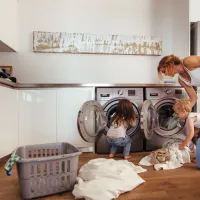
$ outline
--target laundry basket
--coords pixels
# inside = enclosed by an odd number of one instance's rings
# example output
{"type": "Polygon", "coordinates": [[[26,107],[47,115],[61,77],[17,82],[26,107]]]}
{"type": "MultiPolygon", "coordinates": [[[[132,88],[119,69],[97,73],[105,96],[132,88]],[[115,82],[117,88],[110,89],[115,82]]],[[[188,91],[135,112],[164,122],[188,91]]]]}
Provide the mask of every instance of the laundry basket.
{"type": "Polygon", "coordinates": [[[78,166],[79,155],[82,153],[79,150],[70,144],[66,143],[49,143],[51,144],[30,145],[17,148],[13,153],[13,155],[17,155],[22,158],[17,163],[17,170],[20,189],[22,198],[25,199],[29,199],[44,196],[60,193],[65,191],[72,190],[76,181],[78,166]]]}

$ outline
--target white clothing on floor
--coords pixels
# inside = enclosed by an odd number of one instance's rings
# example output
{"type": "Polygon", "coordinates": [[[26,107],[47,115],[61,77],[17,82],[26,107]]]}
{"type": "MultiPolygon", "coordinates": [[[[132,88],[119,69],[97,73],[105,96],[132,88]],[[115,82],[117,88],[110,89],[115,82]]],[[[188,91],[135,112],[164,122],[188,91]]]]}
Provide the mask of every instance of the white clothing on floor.
{"type": "Polygon", "coordinates": [[[111,200],[117,198],[121,194],[132,190],[141,184],[145,182],[137,173],[146,172],[147,170],[139,166],[136,166],[132,163],[125,160],[119,160],[99,158],[100,159],[95,159],[91,160],[86,164],[81,167],[77,180],[77,184],[75,186],[73,192],[72,190],[73,195],[77,198],[84,198],[87,200],[111,200]]]}
{"type": "Polygon", "coordinates": [[[151,158],[150,155],[146,156],[140,160],[139,165],[147,166],[151,166],[153,165],[156,171],[160,170],[161,169],[166,170],[179,168],[179,167],[183,166],[184,163],[189,163],[191,162],[190,157],[190,149],[187,147],[186,146],[183,150],[179,150],[179,144],[177,143],[172,145],[168,148],[170,155],[170,159],[164,163],[158,164],[154,164],[154,165],[150,163],[151,158]]]}

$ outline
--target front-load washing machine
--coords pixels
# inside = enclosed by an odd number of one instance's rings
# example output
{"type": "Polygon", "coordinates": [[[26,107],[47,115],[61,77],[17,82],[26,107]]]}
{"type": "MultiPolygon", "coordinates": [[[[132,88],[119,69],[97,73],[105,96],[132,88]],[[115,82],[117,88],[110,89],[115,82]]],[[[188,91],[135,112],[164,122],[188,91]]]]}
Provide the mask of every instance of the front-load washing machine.
{"type": "MultiPolygon", "coordinates": [[[[143,151],[143,143],[144,141],[141,133],[140,122],[140,115],[141,109],[144,99],[143,88],[108,88],[97,87],[95,90],[95,101],[88,101],[84,103],[79,112],[78,119],[77,123],[79,132],[82,138],[86,141],[95,143],[95,153],[109,153],[110,147],[106,140],[106,135],[110,125],[111,116],[115,113],[117,105],[120,99],[125,98],[129,99],[132,102],[133,108],[136,114],[136,126],[127,129],[127,134],[132,138],[131,152],[143,151]]],[[[121,148],[119,152],[123,152],[121,148]]]]}
{"type": "Polygon", "coordinates": [[[174,88],[170,88],[164,87],[162,88],[145,88],[145,100],[142,107],[141,116],[141,128],[144,134],[147,139],[145,144],[146,150],[154,150],[163,147],[164,143],[165,145],[169,139],[177,137],[177,134],[182,134],[186,136],[187,132],[186,131],[186,120],[182,120],[176,121],[174,120],[175,114],[173,108],[174,103],[175,105],[176,99],[188,99],[188,95],[184,89],[180,87],[174,88]]]}

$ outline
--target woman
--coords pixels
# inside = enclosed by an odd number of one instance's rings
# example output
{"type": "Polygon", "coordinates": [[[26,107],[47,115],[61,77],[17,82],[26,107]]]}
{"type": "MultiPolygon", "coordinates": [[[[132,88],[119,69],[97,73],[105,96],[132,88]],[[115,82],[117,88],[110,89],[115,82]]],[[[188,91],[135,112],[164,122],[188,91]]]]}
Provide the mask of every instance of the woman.
{"type": "Polygon", "coordinates": [[[177,57],[178,56],[173,55],[169,55],[161,59],[158,66],[158,74],[160,79],[162,79],[163,75],[168,76],[174,77],[176,73],[180,75],[179,76],[178,80],[180,84],[186,91],[190,99],[189,99],[193,108],[197,100],[197,95],[195,91],[192,86],[200,86],[200,56],[189,56],[185,58],[182,60],[177,57]]]}

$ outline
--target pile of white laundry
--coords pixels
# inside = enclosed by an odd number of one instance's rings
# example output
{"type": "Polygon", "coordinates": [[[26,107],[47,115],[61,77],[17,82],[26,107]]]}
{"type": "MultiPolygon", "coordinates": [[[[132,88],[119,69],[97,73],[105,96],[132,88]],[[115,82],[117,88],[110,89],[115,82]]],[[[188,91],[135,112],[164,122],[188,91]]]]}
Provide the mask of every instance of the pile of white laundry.
{"type": "MultiPolygon", "coordinates": [[[[74,187],[74,189],[72,192],[76,199],[80,198],[84,198],[87,200],[111,200],[117,198],[121,194],[132,190],[141,184],[146,182],[137,174],[148,171],[140,166],[136,166],[132,163],[126,160],[119,160],[99,158],[91,160],[86,164],[82,166],[79,172],[77,179],[77,183],[74,187]]],[[[166,169],[175,169],[181,167],[185,163],[190,163],[190,149],[186,146],[184,150],[179,150],[179,145],[180,144],[176,143],[155,151],[144,157],[139,163],[139,165],[148,166],[154,166],[155,170],[166,169]]]]}
{"type": "Polygon", "coordinates": [[[179,167],[183,166],[184,163],[189,163],[191,162],[190,157],[190,151],[189,147],[185,147],[183,150],[179,150],[179,144],[177,143],[170,145],[161,149],[159,149],[149,154],[151,155],[146,156],[140,160],[139,165],[148,166],[154,166],[155,170],[159,170],[162,169],[166,170],[179,168],[179,167]]]}
{"type": "Polygon", "coordinates": [[[135,188],[141,184],[145,182],[137,173],[146,172],[146,169],[144,169],[140,166],[136,166],[132,163],[125,160],[119,160],[99,158],[91,160],[86,164],[81,167],[79,174],[77,178],[77,182],[72,193],[77,198],[84,198],[87,200],[111,200],[117,198],[121,194],[130,191],[135,188]]]}

